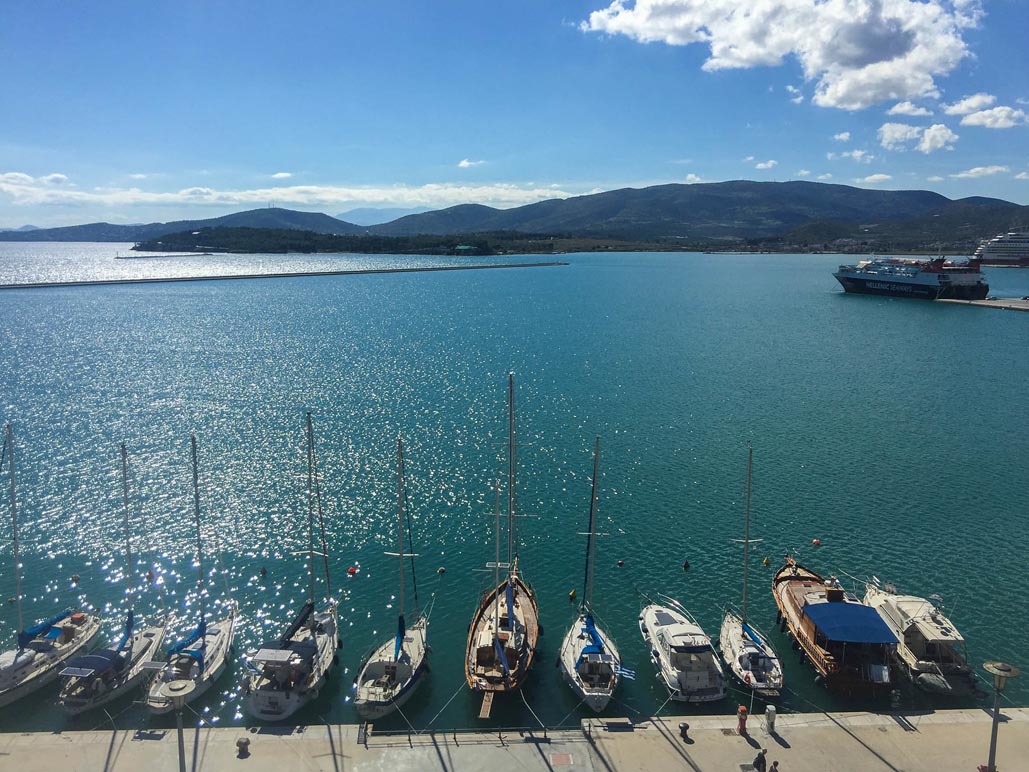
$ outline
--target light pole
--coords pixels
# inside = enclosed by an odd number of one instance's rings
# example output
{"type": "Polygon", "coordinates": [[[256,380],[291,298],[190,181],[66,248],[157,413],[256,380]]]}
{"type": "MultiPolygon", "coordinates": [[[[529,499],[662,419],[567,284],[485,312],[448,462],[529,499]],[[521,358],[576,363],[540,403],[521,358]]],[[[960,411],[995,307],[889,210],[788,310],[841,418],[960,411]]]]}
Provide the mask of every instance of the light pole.
{"type": "Polygon", "coordinates": [[[995,694],[991,738],[988,763],[986,767],[979,766],[980,772],[997,772],[995,763],[1000,711],[1000,696],[1006,684],[1007,680],[1018,676],[1020,672],[1015,666],[1002,662],[986,662],[983,666],[984,670],[992,675],[995,694]]]}
{"type": "Polygon", "coordinates": [[[169,682],[163,685],[161,694],[172,701],[176,716],[179,764],[179,772],[186,772],[186,765],[182,711],[191,693],[195,690],[196,684],[191,680],[182,679],[169,682]]]}

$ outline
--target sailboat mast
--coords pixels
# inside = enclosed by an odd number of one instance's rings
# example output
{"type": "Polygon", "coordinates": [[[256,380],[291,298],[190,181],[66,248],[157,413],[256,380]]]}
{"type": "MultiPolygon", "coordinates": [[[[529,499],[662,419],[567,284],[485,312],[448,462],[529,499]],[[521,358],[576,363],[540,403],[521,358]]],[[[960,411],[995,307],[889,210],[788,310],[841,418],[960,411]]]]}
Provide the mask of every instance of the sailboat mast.
{"type": "MultiPolygon", "coordinates": [[[[18,538],[15,479],[13,431],[10,422],[6,427],[6,436],[10,481],[10,505],[12,524],[13,553],[15,578],[15,592],[17,611],[17,628],[15,632],[16,638],[24,628],[22,608],[21,573],[19,540],[18,538]]],[[[22,649],[19,643],[18,650],[22,649]]]]}
{"type": "Polygon", "coordinates": [[[198,458],[197,443],[195,434],[191,434],[191,445],[192,465],[195,521],[197,545],[198,580],[199,605],[200,609],[199,620],[203,622],[205,615],[205,583],[203,565],[200,517],[200,506],[198,476],[198,458]]]}
{"type": "Polygon", "coordinates": [[[593,552],[595,541],[595,519],[597,499],[597,484],[599,449],[599,436],[595,440],[594,462],[589,515],[589,526],[587,536],[586,563],[584,575],[584,607],[587,612],[591,609],[592,601],[593,577],[593,569],[594,565],[593,552]]]}
{"type": "Polygon", "coordinates": [[[126,545],[126,582],[129,595],[129,611],[133,609],[135,592],[133,574],[133,565],[130,534],[128,486],[127,477],[127,453],[126,446],[122,442],[120,449],[122,470],[124,522],[124,526],[126,545]]]}
{"type": "Polygon", "coordinates": [[[306,418],[307,450],[307,485],[309,540],[308,561],[308,569],[310,589],[309,599],[313,603],[315,599],[314,558],[314,494],[313,490],[314,468],[314,449],[311,413],[307,411],[306,418]]]}
{"type": "Polygon", "coordinates": [[[508,482],[508,563],[513,564],[515,541],[516,494],[515,485],[516,456],[515,447],[514,402],[513,377],[513,371],[509,375],[509,459],[508,482]]]}
{"type": "Polygon", "coordinates": [[[749,535],[749,524],[751,492],[752,450],[752,446],[748,450],[748,459],[747,476],[745,518],[745,535],[743,543],[744,554],[743,561],[743,587],[741,616],[741,620],[744,625],[747,621],[747,596],[748,580],[749,546],[750,542],[749,535]]]}
{"type": "Polygon", "coordinates": [[[398,552],[399,586],[398,604],[400,617],[404,616],[404,558],[405,554],[404,545],[404,472],[402,439],[398,435],[398,552]]]}

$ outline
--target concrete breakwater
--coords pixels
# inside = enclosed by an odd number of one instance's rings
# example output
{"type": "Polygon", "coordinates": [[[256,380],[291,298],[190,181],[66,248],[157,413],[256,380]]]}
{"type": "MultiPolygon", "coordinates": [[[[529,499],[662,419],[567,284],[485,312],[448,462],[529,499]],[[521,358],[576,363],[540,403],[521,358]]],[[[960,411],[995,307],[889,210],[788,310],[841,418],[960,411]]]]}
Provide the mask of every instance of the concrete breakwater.
{"type": "Polygon", "coordinates": [[[358,269],[323,271],[279,272],[269,273],[229,274],[206,276],[116,279],[4,284],[0,285],[0,289],[27,289],[58,288],[157,283],[287,278],[406,273],[476,270],[518,268],[531,268],[567,266],[567,262],[551,261],[547,262],[412,267],[404,268],[358,269]]]}
{"type": "MultiPolygon", "coordinates": [[[[360,726],[327,724],[297,727],[225,728],[187,728],[183,734],[186,770],[240,770],[277,772],[285,768],[301,770],[486,770],[527,769],[602,772],[682,769],[697,772],[752,769],[751,762],[764,747],[769,770],[775,760],[783,772],[934,772],[945,770],[973,770],[987,759],[992,717],[983,710],[952,710],[925,713],[798,713],[779,716],[771,734],[758,715],[750,719],[747,735],[737,734],[735,717],[697,716],[654,718],[633,724],[624,719],[584,719],[579,727],[554,731],[537,730],[449,731],[380,734],[360,726]],[[680,722],[690,723],[686,738],[680,734],[680,722]]],[[[173,729],[0,734],[0,766],[25,772],[90,770],[171,772],[179,768],[178,733],[173,729]]],[[[1029,708],[1004,709],[996,765],[1007,772],[1029,769],[1029,708]]]]}

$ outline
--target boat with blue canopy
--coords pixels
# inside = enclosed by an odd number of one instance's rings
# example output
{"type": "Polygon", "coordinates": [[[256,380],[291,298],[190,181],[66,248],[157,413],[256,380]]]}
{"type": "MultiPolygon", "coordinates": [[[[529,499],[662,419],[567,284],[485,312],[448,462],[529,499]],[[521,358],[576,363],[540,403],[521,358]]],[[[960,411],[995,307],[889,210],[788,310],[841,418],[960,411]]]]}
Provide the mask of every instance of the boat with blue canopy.
{"type": "Polygon", "coordinates": [[[14,440],[12,426],[7,423],[4,442],[0,454],[0,470],[6,463],[9,474],[9,502],[12,531],[13,567],[15,582],[15,606],[17,611],[16,648],[0,653],[0,707],[6,706],[54,681],[67,661],[88,647],[96,638],[100,631],[101,619],[98,615],[74,608],[66,609],[50,618],[25,629],[23,621],[20,548],[18,529],[18,513],[15,480],[14,440]]]}

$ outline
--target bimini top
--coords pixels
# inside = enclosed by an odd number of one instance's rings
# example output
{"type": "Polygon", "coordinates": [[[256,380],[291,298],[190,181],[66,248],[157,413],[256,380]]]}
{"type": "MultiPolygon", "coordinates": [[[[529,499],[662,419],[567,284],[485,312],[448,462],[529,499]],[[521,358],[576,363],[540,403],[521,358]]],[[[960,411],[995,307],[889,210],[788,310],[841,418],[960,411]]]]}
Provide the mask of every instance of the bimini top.
{"type": "Polygon", "coordinates": [[[887,626],[874,608],[855,602],[824,602],[805,605],[803,611],[829,640],[847,643],[898,644],[897,638],[887,626]]]}

